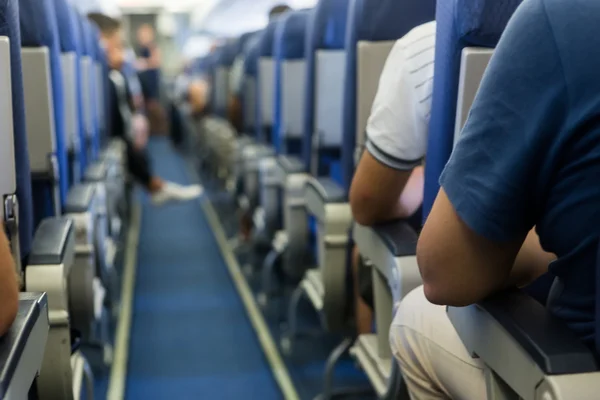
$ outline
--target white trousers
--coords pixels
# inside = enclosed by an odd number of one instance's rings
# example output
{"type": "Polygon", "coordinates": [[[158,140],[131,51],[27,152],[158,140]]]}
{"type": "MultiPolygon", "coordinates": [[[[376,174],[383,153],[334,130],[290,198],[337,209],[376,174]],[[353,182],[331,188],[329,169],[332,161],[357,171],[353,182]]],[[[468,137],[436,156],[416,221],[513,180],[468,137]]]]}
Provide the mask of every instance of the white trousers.
{"type": "Polygon", "coordinates": [[[472,358],[465,348],[446,314],[446,307],[430,304],[425,297],[423,287],[420,286],[407,295],[400,304],[390,329],[390,342],[392,351],[400,366],[412,400],[436,400],[440,399],[463,400],[486,400],[486,388],[483,367],[479,361],[472,358]]]}

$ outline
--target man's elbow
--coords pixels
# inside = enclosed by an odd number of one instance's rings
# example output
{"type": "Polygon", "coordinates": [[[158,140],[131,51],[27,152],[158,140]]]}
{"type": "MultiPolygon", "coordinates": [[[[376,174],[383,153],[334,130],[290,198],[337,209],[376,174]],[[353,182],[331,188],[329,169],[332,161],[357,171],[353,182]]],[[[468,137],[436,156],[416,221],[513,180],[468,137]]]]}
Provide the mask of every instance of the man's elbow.
{"type": "Polygon", "coordinates": [[[458,274],[453,272],[461,269],[454,268],[450,258],[440,254],[432,254],[423,249],[418,244],[417,249],[417,261],[422,278],[425,296],[430,303],[438,305],[461,307],[473,304],[481,300],[481,288],[476,285],[471,285],[458,274]]]}
{"type": "Polygon", "coordinates": [[[354,220],[359,224],[365,226],[372,226],[381,221],[381,207],[371,195],[354,190],[351,190],[350,197],[350,204],[354,220]]]}

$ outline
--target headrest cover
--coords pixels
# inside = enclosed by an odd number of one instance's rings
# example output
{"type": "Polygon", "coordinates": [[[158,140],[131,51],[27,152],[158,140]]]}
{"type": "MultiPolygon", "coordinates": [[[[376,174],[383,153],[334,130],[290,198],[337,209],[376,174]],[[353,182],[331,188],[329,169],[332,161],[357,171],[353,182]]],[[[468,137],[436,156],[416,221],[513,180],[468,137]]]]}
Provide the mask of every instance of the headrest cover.
{"type": "Polygon", "coordinates": [[[315,49],[344,49],[347,21],[347,16],[350,0],[320,0],[316,7],[315,12],[313,30],[311,34],[313,38],[311,42],[315,49]]]}
{"type": "Polygon", "coordinates": [[[239,44],[239,40],[232,40],[223,46],[219,59],[219,65],[226,67],[231,67],[235,60],[238,54],[239,44]]]}
{"type": "Polygon", "coordinates": [[[74,20],[74,16],[65,0],[53,0],[54,5],[56,12],[59,35],[61,50],[63,52],[76,52],[78,48],[78,32],[75,30],[76,20],[74,20]]]}
{"type": "Polygon", "coordinates": [[[282,18],[277,18],[269,23],[263,32],[260,39],[259,46],[259,57],[273,57],[274,53],[273,53],[275,37],[275,34],[278,22],[282,18]]]}
{"type": "Polygon", "coordinates": [[[439,189],[439,178],[452,151],[454,139],[454,129],[447,129],[454,126],[456,113],[461,53],[464,48],[470,46],[495,47],[510,18],[522,0],[438,0],[436,14],[437,27],[434,82],[426,167],[423,218],[427,218],[439,189]]]}
{"type": "Polygon", "coordinates": [[[306,34],[309,15],[309,11],[299,11],[289,13],[279,21],[276,33],[274,54],[278,59],[300,59],[305,56],[306,34]]]}

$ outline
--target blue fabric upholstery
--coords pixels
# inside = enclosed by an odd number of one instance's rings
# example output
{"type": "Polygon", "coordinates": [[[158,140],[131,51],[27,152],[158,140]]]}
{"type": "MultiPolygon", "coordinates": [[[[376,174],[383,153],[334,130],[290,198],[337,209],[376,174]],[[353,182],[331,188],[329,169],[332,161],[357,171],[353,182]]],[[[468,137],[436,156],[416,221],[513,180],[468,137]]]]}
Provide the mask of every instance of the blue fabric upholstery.
{"type": "Polygon", "coordinates": [[[57,25],[59,33],[60,46],[63,53],[70,52],[77,52],[79,45],[79,36],[76,27],[77,21],[75,20],[75,16],[71,11],[69,6],[65,0],[53,0],[57,18],[57,25]]]}
{"type": "Polygon", "coordinates": [[[349,4],[349,0],[320,0],[314,9],[310,11],[310,15],[307,29],[305,50],[306,54],[307,67],[306,74],[306,102],[304,120],[302,157],[303,157],[307,171],[310,170],[311,155],[312,147],[311,141],[314,128],[314,118],[315,112],[314,108],[315,76],[315,52],[319,49],[337,50],[344,49],[345,41],[347,18],[349,4]]]}
{"type": "Polygon", "coordinates": [[[220,66],[228,67],[232,66],[240,50],[240,43],[239,38],[226,43],[222,50],[222,52],[219,61],[220,66]]]}
{"type": "MultiPolygon", "coordinates": [[[[60,53],[60,42],[58,34],[57,19],[54,5],[52,0],[19,0],[20,9],[21,43],[23,47],[47,47],[49,51],[52,85],[52,93],[54,104],[54,112],[56,143],[56,154],[59,166],[60,182],[60,207],[64,206],[68,188],[68,177],[67,144],[65,135],[64,106],[62,76],[60,53]]],[[[51,215],[43,215],[46,217],[51,215]]]]}
{"type": "MultiPolygon", "coordinates": [[[[258,45],[258,57],[259,59],[263,57],[270,58],[274,57],[274,46],[276,30],[279,18],[270,22],[260,36],[260,39],[258,45]]],[[[262,104],[262,99],[261,90],[262,85],[259,72],[257,74],[257,108],[256,121],[257,137],[265,143],[270,144],[270,135],[265,128],[269,129],[271,127],[265,127],[262,118],[262,107],[273,107],[273,104],[262,104]]]]}
{"type": "MultiPolygon", "coordinates": [[[[247,43],[244,50],[244,75],[256,79],[258,74],[258,62],[260,38],[262,34],[262,30],[253,36],[247,43]]],[[[256,137],[256,122],[253,127],[245,122],[245,127],[250,135],[256,137]]],[[[255,108],[253,111],[255,115],[254,122],[258,121],[258,101],[255,101],[255,108]]],[[[244,90],[242,90],[242,101],[245,102],[249,100],[245,98],[246,95],[244,90]]],[[[244,116],[244,122],[249,120],[248,116],[244,116]]],[[[258,99],[258,89],[255,94],[258,99]]],[[[246,110],[246,106],[242,109],[246,110]]]]}
{"type": "Polygon", "coordinates": [[[305,10],[288,13],[278,21],[274,41],[275,73],[274,120],[273,133],[274,131],[274,142],[277,154],[281,152],[283,145],[282,140],[283,136],[282,115],[282,82],[281,78],[282,64],[285,60],[303,59],[305,56],[306,34],[309,12],[305,10]]]}
{"type": "Polygon", "coordinates": [[[357,64],[357,46],[359,41],[367,41],[371,42],[396,40],[401,38],[414,28],[435,19],[435,0],[351,0],[346,39],[346,49],[347,53],[345,83],[343,130],[344,137],[342,144],[342,186],[348,190],[350,186],[354,172],[354,160],[356,140],[356,118],[357,90],[356,86],[357,64]]]}
{"type": "Polygon", "coordinates": [[[68,11],[71,17],[72,22],[73,32],[76,38],[74,42],[78,60],[76,67],[76,77],[78,106],[79,134],[79,141],[80,149],[79,153],[80,169],[80,176],[84,176],[88,163],[86,151],[86,138],[83,102],[82,81],[80,63],[80,59],[84,52],[83,49],[84,46],[83,39],[81,18],[77,12],[73,7],[69,6],[68,11]]]}
{"type": "Polygon", "coordinates": [[[437,26],[434,85],[425,177],[425,187],[423,211],[423,219],[427,218],[439,189],[439,178],[448,160],[453,148],[454,133],[461,53],[464,48],[469,46],[488,47],[495,47],[508,21],[522,0],[507,0],[503,1],[491,0],[438,0],[436,15],[437,26]]]}
{"type": "MultiPolygon", "coordinates": [[[[80,30],[82,46],[82,55],[91,57],[92,60],[96,60],[96,50],[94,41],[98,40],[96,33],[92,28],[91,23],[86,18],[82,17],[79,19],[80,23],[80,30]]],[[[92,115],[92,129],[91,136],[92,142],[87,144],[91,144],[91,148],[85,148],[88,153],[87,162],[90,163],[94,161],[98,154],[98,145],[99,141],[98,122],[97,115],[95,107],[91,107],[92,115]]],[[[93,99],[95,95],[95,88],[94,79],[89,82],[81,82],[82,85],[89,85],[91,98],[93,99]]]]}
{"type": "Polygon", "coordinates": [[[30,165],[28,155],[28,147],[26,129],[23,85],[21,55],[21,36],[19,26],[19,9],[17,0],[8,0],[0,3],[0,36],[8,37],[10,41],[12,97],[15,153],[17,185],[16,193],[19,201],[19,233],[22,259],[26,257],[30,252],[33,235],[33,224],[31,182],[30,165]]]}

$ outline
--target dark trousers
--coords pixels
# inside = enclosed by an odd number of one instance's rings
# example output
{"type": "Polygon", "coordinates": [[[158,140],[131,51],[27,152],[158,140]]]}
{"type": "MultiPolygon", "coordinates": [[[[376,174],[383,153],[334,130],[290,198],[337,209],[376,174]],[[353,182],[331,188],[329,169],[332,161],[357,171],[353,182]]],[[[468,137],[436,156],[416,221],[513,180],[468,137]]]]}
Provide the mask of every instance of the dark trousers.
{"type": "Polygon", "coordinates": [[[153,177],[150,161],[146,152],[145,151],[136,149],[131,141],[125,140],[127,151],[127,164],[129,172],[135,179],[140,184],[147,188],[149,188],[153,177]]]}

